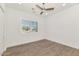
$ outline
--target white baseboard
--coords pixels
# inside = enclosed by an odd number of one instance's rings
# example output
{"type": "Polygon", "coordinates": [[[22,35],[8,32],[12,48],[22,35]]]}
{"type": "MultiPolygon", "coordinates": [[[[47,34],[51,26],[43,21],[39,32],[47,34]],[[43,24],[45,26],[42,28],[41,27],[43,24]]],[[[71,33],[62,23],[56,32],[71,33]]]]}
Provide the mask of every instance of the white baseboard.
{"type": "Polygon", "coordinates": [[[64,45],[69,46],[74,48],[79,49],[79,46],[74,43],[72,45],[70,41],[70,43],[64,40],[61,40],[61,41],[57,39],[52,38],[48,38],[48,40],[56,42],[64,45]]]}

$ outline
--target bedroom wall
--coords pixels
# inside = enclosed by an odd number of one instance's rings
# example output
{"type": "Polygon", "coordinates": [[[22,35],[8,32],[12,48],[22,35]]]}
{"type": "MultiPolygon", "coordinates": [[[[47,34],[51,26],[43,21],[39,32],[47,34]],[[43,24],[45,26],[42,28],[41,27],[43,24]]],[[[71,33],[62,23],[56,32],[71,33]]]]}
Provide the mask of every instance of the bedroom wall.
{"type": "Polygon", "coordinates": [[[15,9],[7,8],[7,18],[8,16],[7,23],[7,36],[6,40],[7,44],[6,42],[7,47],[13,46],[26,43],[39,40],[44,39],[44,34],[43,36],[44,32],[44,21],[40,16],[36,15],[35,15],[31,13],[26,12],[17,10],[15,9]],[[20,32],[21,27],[20,29],[21,21],[21,19],[31,20],[39,22],[38,23],[38,32],[34,32],[24,33],[21,31],[20,32]]]}
{"type": "Polygon", "coordinates": [[[1,8],[5,9],[4,8],[4,4],[0,4],[0,8],[1,6],[0,11],[0,56],[5,49],[3,48],[5,48],[4,45],[4,40],[5,42],[4,37],[4,30],[5,32],[4,27],[4,22],[5,18],[4,17],[4,13],[2,9],[1,8]]]}
{"type": "Polygon", "coordinates": [[[46,35],[47,39],[51,40],[52,41],[56,41],[56,42],[64,44],[69,46],[74,47],[79,49],[79,5],[75,6],[74,6],[68,9],[58,13],[53,16],[48,17],[46,23],[47,27],[46,28],[46,35]]]}
{"type": "Polygon", "coordinates": [[[2,16],[3,14],[0,8],[0,55],[2,53],[3,43],[2,45],[3,37],[3,20],[2,16]]]}

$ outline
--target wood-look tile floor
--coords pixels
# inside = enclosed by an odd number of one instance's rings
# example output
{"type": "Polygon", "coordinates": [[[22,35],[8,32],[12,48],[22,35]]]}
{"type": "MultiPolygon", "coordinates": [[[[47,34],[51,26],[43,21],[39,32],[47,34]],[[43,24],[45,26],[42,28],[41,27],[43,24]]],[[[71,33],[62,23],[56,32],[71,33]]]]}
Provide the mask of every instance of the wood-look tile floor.
{"type": "Polygon", "coordinates": [[[3,54],[3,56],[79,56],[79,49],[77,49],[63,45],[58,43],[54,42],[44,39],[45,40],[41,40],[39,41],[33,42],[26,44],[21,45],[13,47],[9,47],[3,54]]]}

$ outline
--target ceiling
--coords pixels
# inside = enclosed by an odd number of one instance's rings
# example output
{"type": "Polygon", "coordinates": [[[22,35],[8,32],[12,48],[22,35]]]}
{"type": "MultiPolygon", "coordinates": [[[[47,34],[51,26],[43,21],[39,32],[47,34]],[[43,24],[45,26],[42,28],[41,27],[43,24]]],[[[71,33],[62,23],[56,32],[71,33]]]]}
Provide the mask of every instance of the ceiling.
{"type": "MultiPolygon", "coordinates": [[[[39,14],[40,12],[40,10],[34,5],[38,5],[37,4],[41,6],[43,5],[40,3],[24,3],[20,4],[16,3],[6,3],[6,7],[15,9],[26,12],[30,12],[31,13],[32,12],[33,13],[32,7],[33,9],[34,7],[39,14]]],[[[54,7],[54,11],[50,11],[53,13],[57,13],[67,9],[73,6],[78,5],[77,3],[65,3],[67,4],[59,3],[46,3],[45,6],[45,8],[52,7],[54,7]]]]}

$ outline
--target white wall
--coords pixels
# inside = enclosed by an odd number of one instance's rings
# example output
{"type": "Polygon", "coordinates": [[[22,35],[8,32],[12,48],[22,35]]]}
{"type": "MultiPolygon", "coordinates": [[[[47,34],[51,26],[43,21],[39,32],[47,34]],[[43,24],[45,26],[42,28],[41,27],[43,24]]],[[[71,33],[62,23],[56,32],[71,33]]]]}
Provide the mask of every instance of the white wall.
{"type": "MultiPolygon", "coordinates": [[[[4,12],[3,14],[1,7],[0,9],[0,56],[4,50],[4,38],[3,40],[4,36],[3,37],[4,34],[4,26],[3,28],[4,24],[4,12]]],[[[1,4],[0,4],[0,8],[1,6],[3,9],[3,5],[1,4]]]]}
{"type": "Polygon", "coordinates": [[[37,15],[31,14],[30,13],[17,10],[9,8],[7,8],[7,18],[8,16],[7,23],[7,39],[6,40],[7,44],[6,42],[7,47],[13,46],[26,43],[39,40],[42,39],[44,39],[43,33],[44,35],[43,31],[44,33],[44,25],[43,27],[44,23],[44,21],[41,17],[40,19],[40,15],[39,18],[37,15]],[[24,33],[23,34],[20,30],[20,26],[21,22],[20,24],[21,20],[21,19],[25,19],[29,20],[38,21],[38,32],[24,33]]]}
{"type": "Polygon", "coordinates": [[[2,45],[3,35],[3,23],[2,12],[0,8],[0,54],[2,53],[3,43],[2,45]]]}
{"type": "Polygon", "coordinates": [[[69,46],[74,47],[79,49],[79,5],[75,6],[74,6],[57,14],[55,14],[55,15],[48,18],[46,22],[47,27],[45,28],[47,29],[46,31],[47,35],[46,33],[47,36],[46,37],[50,40],[58,42],[69,46]]]}

